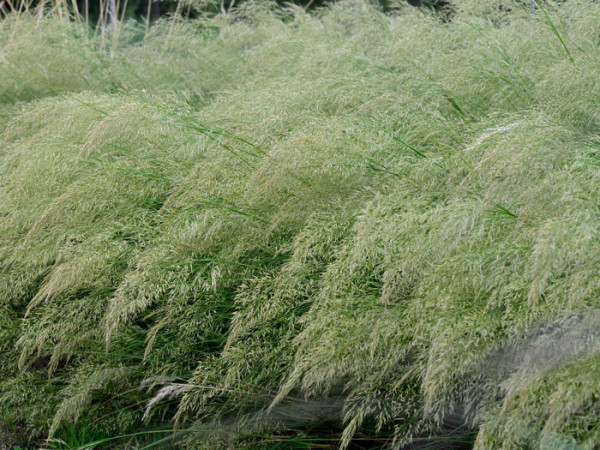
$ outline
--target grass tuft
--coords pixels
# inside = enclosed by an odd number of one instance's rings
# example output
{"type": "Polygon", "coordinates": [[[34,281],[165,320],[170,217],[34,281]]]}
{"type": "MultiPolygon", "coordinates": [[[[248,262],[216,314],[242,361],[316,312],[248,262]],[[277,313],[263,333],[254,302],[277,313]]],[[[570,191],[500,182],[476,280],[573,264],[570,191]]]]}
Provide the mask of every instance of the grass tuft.
{"type": "Polygon", "coordinates": [[[60,448],[148,448],[175,444],[184,448],[233,448],[269,446],[421,446],[529,447],[600,446],[600,367],[597,322],[600,258],[599,43],[597,2],[580,0],[556,3],[456,0],[445,14],[394,6],[385,14],[371,2],[345,0],[309,13],[301,9],[254,1],[212,18],[164,20],[146,29],[133,23],[120,23],[118,40],[90,32],[80,21],[14,13],[0,20],[0,441],[9,445],[60,448]]]}

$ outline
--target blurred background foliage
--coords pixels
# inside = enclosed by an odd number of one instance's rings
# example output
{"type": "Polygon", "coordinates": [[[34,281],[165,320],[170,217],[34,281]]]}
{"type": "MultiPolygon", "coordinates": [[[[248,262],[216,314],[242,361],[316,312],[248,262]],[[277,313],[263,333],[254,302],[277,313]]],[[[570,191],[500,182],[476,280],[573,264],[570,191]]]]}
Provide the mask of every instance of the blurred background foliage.
{"type": "MultiPolygon", "coordinates": [[[[47,8],[61,7],[69,10],[73,13],[87,19],[92,23],[96,23],[104,17],[108,17],[108,12],[113,2],[116,14],[120,19],[132,19],[140,21],[154,21],[163,16],[181,16],[187,18],[193,18],[202,15],[211,15],[228,10],[244,2],[246,0],[61,0],[57,1],[39,0],[0,0],[0,12],[5,15],[11,12],[29,10],[38,10],[42,7],[47,8]]],[[[284,6],[291,4],[300,6],[308,10],[314,9],[336,1],[334,0],[277,0],[278,5],[284,6]]],[[[424,7],[438,10],[450,7],[450,2],[445,0],[399,0],[400,2],[417,7],[424,7]]],[[[376,0],[385,11],[398,4],[398,1],[390,0],[376,0]]]]}

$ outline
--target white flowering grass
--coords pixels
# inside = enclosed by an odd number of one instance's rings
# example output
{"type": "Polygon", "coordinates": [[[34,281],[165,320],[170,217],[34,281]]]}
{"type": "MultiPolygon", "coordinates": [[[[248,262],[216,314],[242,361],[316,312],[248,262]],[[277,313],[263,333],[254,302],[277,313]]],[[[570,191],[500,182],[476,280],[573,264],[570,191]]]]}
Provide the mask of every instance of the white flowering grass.
{"type": "Polygon", "coordinates": [[[401,6],[386,16],[371,4],[349,1],[309,14],[298,8],[282,9],[263,3],[247,3],[226,16],[188,22],[156,24],[141,41],[134,25],[123,29],[121,42],[112,45],[83,31],[81,24],[23,15],[0,21],[0,438],[14,445],[119,445],[125,448],[176,439],[182,447],[253,447],[286,440],[289,445],[330,442],[347,447],[357,437],[399,446],[457,429],[448,441],[466,439],[477,447],[600,446],[600,370],[596,324],[600,286],[600,234],[599,37],[600,11],[594,1],[576,0],[559,3],[464,1],[445,16],[401,6]],[[159,434],[175,426],[180,431],[166,438],[159,434]]]}

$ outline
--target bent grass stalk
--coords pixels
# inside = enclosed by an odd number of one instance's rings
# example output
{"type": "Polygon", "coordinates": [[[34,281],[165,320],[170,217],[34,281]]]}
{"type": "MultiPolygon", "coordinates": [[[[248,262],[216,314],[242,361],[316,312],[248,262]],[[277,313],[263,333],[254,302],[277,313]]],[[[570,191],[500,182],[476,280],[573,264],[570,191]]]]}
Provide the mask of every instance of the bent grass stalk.
{"type": "Polygon", "coordinates": [[[0,398],[0,438],[24,447],[20,436],[2,434],[15,423],[31,438],[27,446],[43,446],[43,433],[54,432],[54,445],[146,445],[152,433],[169,438],[176,429],[193,431],[175,436],[190,448],[296,445],[413,443],[446,443],[444,420],[454,418],[477,448],[550,446],[557,441],[600,446],[589,425],[599,421],[597,332],[580,322],[595,310],[600,262],[597,160],[598,49],[590,25],[600,18],[594,2],[563,2],[552,8],[458,0],[450,21],[406,8],[385,13],[360,0],[331,4],[317,14],[248,1],[219,16],[185,20],[183,8],[174,20],[142,25],[122,22],[125,3],[120,3],[117,43],[108,33],[105,1],[96,37],[62,10],[11,14],[0,21],[0,307],[0,356],[0,398]],[[574,65],[554,55],[558,42],[572,61],[571,47],[590,56],[574,65]],[[559,34],[555,16],[569,18],[569,37],[559,34]],[[190,389],[154,391],[173,378],[190,389]],[[326,414],[310,404],[333,404],[338,409],[326,414]],[[216,428],[213,423],[234,424],[239,434],[216,428]],[[148,379],[153,388],[138,389],[148,379]]]}

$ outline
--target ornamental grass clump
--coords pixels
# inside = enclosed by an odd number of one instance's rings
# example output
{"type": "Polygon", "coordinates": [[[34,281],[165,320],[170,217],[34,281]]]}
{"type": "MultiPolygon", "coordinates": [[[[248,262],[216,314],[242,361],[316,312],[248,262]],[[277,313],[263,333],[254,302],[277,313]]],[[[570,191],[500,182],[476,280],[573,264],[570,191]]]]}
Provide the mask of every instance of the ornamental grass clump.
{"type": "Polygon", "coordinates": [[[0,307],[0,439],[11,444],[62,448],[178,445],[184,448],[234,448],[287,444],[291,446],[367,444],[397,446],[439,443],[488,447],[593,448],[600,445],[598,306],[600,255],[598,74],[600,67],[597,3],[585,0],[558,3],[457,1],[442,14],[395,4],[386,15],[374,4],[349,0],[307,14],[303,9],[251,2],[213,18],[162,21],[145,33],[130,23],[116,42],[86,31],[80,24],[49,17],[13,16],[0,22],[0,307]]]}

